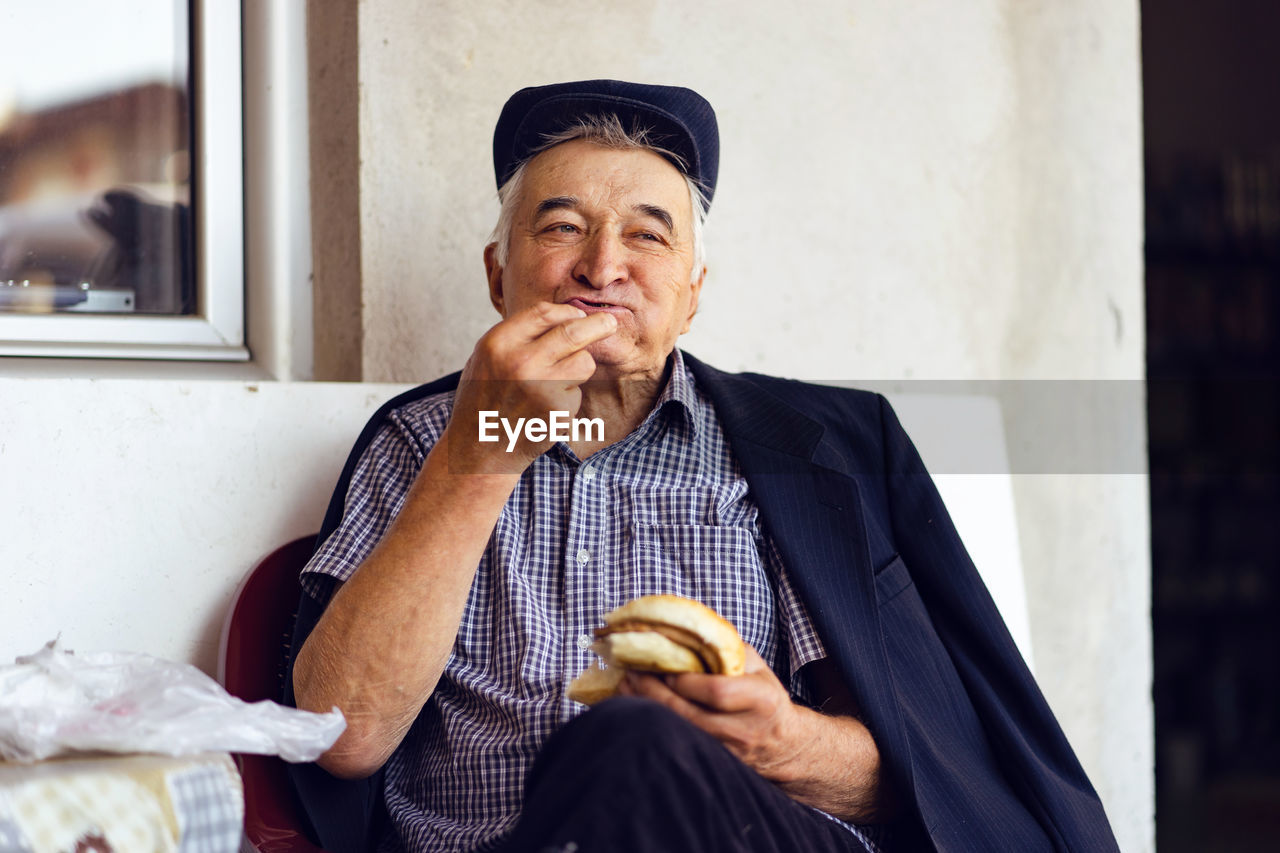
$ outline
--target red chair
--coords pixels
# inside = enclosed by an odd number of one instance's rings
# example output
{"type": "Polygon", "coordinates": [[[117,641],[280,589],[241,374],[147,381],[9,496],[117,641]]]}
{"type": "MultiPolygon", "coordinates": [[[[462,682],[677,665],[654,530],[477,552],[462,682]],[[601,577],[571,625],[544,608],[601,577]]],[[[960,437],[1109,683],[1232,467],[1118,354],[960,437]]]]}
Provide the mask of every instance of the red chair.
{"type": "MultiPolygon", "coordinates": [[[[250,703],[264,699],[279,700],[282,695],[288,648],[300,592],[298,574],[312,553],[315,535],[299,538],[273,551],[245,576],[235,593],[222,630],[218,663],[218,679],[230,693],[250,703]]],[[[258,853],[324,853],[305,835],[306,820],[288,779],[283,760],[275,756],[235,755],[245,787],[245,834],[258,853]]]]}

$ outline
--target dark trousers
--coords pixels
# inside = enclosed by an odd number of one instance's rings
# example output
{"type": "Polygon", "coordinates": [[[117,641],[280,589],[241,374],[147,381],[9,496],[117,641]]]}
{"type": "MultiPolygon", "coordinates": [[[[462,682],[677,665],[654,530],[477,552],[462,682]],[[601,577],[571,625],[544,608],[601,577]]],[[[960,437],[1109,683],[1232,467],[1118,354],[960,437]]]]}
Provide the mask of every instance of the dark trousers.
{"type": "Polygon", "coordinates": [[[505,853],[693,853],[776,853],[865,851],[865,847],[845,828],[788,797],[741,762],[713,738],[652,701],[620,697],[602,703],[565,726],[548,741],[529,774],[523,815],[504,849],[505,853]]]}

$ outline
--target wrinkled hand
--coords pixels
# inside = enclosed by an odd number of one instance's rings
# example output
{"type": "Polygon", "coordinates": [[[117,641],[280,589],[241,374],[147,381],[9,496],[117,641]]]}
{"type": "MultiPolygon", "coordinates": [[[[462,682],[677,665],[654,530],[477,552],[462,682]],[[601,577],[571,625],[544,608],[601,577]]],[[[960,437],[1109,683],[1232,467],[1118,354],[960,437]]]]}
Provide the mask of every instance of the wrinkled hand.
{"type": "Polygon", "coordinates": [[[551,411],[567,411],[572,418],[581,406],[581,384],[591,378],[597,366],[586,348],[616,331],[616,319],[606,312],[590,315],[571,305],[541,302],[500,321],[479,339],[462,373],[448,430],[451,461],[465,464],[473,471],[520,471],[554,443],[548,440],[533,443],[522,436],[508,453],[508,439],[500,427],[498,442],[479,442],[479,411],[494,411],[514,425],[519,418],[548,418],[551,411]]]}
{"type": "Polygon", "coordinates": [[[881,794],[879,753],[867,728],[854,717],[826,715],[792,702],[788,692],[754,649],[747,647],[746,671],[741,677],[692,673],[663,675],[629,672],[619,688],[619,693],[652,699],[716,738],[736,757],[798,801],[812,805],[844,819],[867,822],[885,818],[896,806],[881,794]]]}
{"type": "Polygon", "coordinates": [[[618,690],[625,695],[642,696],[658,702],[716,738],[738,758],[766,778],[779,783],[787,781],[794,771],[789,766],[797,754],[795,739],[803,732],[797,715],[802,709],[792,702],[787,691],[755,650],[747,646],[746,672],[741,677],[690,673],[662,675],[630,672],[618,690]]]}

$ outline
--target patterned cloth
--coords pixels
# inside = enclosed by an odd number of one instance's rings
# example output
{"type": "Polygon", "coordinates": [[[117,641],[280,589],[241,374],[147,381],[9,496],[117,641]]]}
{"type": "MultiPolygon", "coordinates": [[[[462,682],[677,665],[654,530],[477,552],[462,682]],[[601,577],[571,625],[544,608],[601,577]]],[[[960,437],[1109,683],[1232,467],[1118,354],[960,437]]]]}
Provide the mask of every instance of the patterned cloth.
{"type": "Polygon", "coordinates": [[[244,805],[240,777],[229,754],[208,754],[185,757],[146,755],[115,755],[50,760],[31,765],[0,764],[0,851],[7,853],[40,853],[44,851],[98,850],[133,851],[140,853],[235,853],[242,848],[244,805]]]}
{"type": "MultiPolygon", "coordinates": [[[[585,708],[565,697],[566,686],[594,657],[587,647],[605,612],[641,594],[670,593],[699,599],[729,619],[801,701],[807,699],[799,668],[826,655],[801,602],[759,526],[757,510],[707,398],[696,387],[678,351],[673,355],[671,378],[648,417],[632,434],[581,462],[563,442],[541,455],[524,473],[499,518],[476,573],[451,657],[432,697],[385,768],[386,802],[398,837],[386,839],[383,850],[492,850],[519,816],[526,772],[548,735],[585,708]]],[[[333,589],[326,577],[345,581],[371,552],[399,511],[423,461],[448,422],[454,395],[447,393],[418,400],[393,412],[365,453],[350,483],[343,521],[303,571],[303,585],[321,601],[333,589]]]]}

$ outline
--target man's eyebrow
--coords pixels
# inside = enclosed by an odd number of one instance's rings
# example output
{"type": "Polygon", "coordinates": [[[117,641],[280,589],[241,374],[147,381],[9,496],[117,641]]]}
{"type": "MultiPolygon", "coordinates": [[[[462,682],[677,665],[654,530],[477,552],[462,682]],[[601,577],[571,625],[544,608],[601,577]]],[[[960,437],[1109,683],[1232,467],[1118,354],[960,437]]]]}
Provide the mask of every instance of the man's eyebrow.
{"type": "Polygon", "coordinates": [[[539,217],[547,213],[555,210],[576,208],[578,205],[578,199],[570,196],[559,196],[545,199],[539,202],[535,211],[535,216],[539,217]]]}
{"type": "Polygon", "coordinates": [[[657,205],[651,204],[639,204],[634,207],[635,210],[643,214],[657,219],[662,222],[668,232],[674,232],[674,220],[670,213],[665,209],[657,205]]]}

